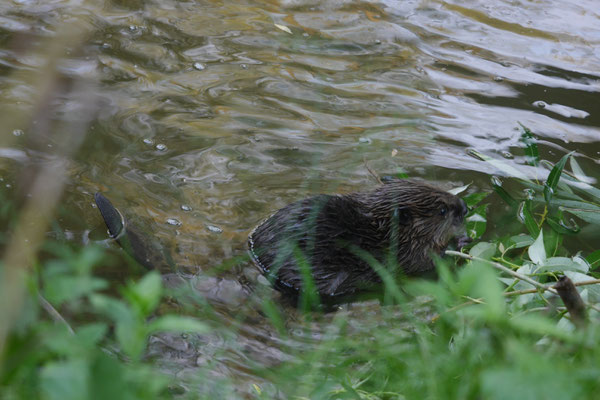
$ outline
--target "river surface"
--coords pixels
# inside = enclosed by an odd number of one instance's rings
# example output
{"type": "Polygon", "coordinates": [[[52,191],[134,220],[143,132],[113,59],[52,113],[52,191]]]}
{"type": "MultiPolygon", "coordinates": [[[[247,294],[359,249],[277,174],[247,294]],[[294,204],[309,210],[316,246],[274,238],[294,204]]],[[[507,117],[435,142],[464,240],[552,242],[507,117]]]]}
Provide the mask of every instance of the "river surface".
{"type": "MultiPolygon", "coordinates": [[[[512,1],[445,1],[427,0],[371,2],[290,0],[240,1],[56,1],[4,0],[0,5],[0,116],[3,120],[0,159],[2,184],[14,186],[24,165],[53,166],[58,151],[70,155],[61,207],[65,211],[56,230],[72,241],[93,242],[106,233],[92,199],[96,190],[105,193],[117,207],[143,221],[172,252],[181,274],[168,279],[187,282],[214,305],[219,319],[231,322],[231,330],[196,338],[166,335],[153,338],[149,353],[179,378],[201,373],[209,363],[212,376],[232,379],[238,394],[253,393],[252,384],[269,385],[251,372],[257,365],[269,369],[293,356],[285,349],[308,346],[329,328],[327,317],[307,335],[300,317],[291,309],[285,323],[292,334],[283,340],[246,299],[258,276],[247,263],[229,261],[245,254],[247,233],[261,220],[280,207],[310,194],[352,191],[376,186],[374,175],[391,175],[403,172],[451,187],[472,183],[470,190],[490,190],[490,176],[502,172],[468,154],[472,149],[504,161],[529,174],[520,140],[520,123],[530,128],[538,139],[541,157],[554,162],[571,150],[592,180],[600,177],[600,8],[596,0],[512,1]],[[235,266],[217,275],[210,271],[223,264],[235,266]]],[[[345,312],[354,320],[381,312],[379,304],[367,302],[345,312]]],[[[498,198],[490,198],[492,212],[505,210],[498,198]]],[[[490,224],[490,234],[501,227],[490,224]]]]}

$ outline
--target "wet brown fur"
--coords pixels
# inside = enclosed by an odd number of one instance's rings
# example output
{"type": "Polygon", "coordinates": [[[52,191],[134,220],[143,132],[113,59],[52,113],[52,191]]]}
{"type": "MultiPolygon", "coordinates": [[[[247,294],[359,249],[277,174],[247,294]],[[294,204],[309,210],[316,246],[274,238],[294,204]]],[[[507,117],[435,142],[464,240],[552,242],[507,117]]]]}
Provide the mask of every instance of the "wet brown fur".
{"type": "Polygon", "coordinates": [[[368,192],[358,192],[342,195],[319,195],[292,203],[278,211],[259,225],[249,236],[249,248],[253,260],[266,275],[273,278],[276,288],[284,292],[296,294],[303,288],[302,268],[309,265],[311,276],[321,297],[336,297],[351,294],[381,282],[379,276],[366,260],[371,256],[388,269],[397,266],[407,275],[418,275],[434,270],[431,254],[442,254],[451,239],[462,231],[463,220],[467,210],[465,202],[455,196],[419,180],[394,180],[368,192]]]}

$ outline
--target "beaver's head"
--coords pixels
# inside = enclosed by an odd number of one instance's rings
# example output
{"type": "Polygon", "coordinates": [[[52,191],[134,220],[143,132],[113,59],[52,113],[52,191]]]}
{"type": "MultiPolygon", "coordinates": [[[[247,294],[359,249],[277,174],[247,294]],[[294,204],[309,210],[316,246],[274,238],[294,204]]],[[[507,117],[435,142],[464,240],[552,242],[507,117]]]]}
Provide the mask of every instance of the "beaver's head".
{"type": "Polygon", "coordinates": [[[373,214],[381,221],[386,221],[381,228],[390,230],[386,234],[390,239],[395,238],[398,244],[399,260],[407,272],[415,272],[432,268],[430,257],[432,253],[441,254],[446,248],[453,237],[457,237],[460,246],[469,242],[464,227],[464,218],[468,211],[465,202],[457,196],[418,180],[407,179],[401,180],[395,179],[370,193],[373,214]]]}

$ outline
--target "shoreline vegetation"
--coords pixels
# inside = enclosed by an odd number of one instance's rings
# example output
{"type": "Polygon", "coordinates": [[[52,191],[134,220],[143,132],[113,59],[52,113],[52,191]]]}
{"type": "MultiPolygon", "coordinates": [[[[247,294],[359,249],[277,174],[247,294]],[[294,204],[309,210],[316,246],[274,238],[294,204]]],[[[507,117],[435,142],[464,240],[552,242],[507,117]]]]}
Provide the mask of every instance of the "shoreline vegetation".
{"type": "MultiPolygon", "coordinates": [[[[474,242],[463,252],[448,250],[446,258],[437,260],[439,279],[399,282],[386,275],[386,266],[375,266],[385,282],[382,309],[360,321],[369,329],[352,327],[351,307],[327,314],[307,311],[299,315],[301,331],[310,336],[312,323],[322,324],[321,338],[300,350],[292,348],[284,309],[263,293],[251,299],[282,339],[281,345],[291,357],[274,368],[257,363],[252,373],[256,380],[243,387],[224,376],[211,381],[211,364],[199,365],[194,376],[183,379],[164,373],[147,353],[148,340],[159,333],[174,332],[198,338],[228,329],[208,301],[196,298],[187,304],[183,296],[163,287],[160,274],[151,271],[115,290],[94,268],[115,262],[114,257],[96,245],[85,246],[40,236],[40,251],[27,253],[19,266],[6,264],[26,217],[2,189],[1,219],[8,229],[1,235],[5,254],[1,270],[4,282],[12,269],[23,289],[3,293],[5,304],[13,306],[12,315],[1,315],[4,329],[0,385],[3,399],[170,398],[321,398],[400,399],[423,398],[592,398],[598,389],[597,366],[600,361],[599,335],[600,287],[598,273],[600,250],[586,253],[569,251],[563,244],[564,237],[578,235],[584,226],[600,224],[600,190],[590,185],[572,153],[564,155],[555,165],[539,159],[534,135],[523,126],[523,140],[532,168],[549,170],[545,179],[531,179],[508,164],[473,151],[473,155],[494,165],[504,176],[525,188],[522,198],[504,188],[500,177],[491,177],[491,192],[471,192],[463,197],[470,209],[466,219],[467,229],[474,242]],[[493,192],[505,201],[517,223],[511,235],[485,240],[488,214],[486,199],[493,192]],[[161,307],[166,295],[176,297],[179,309],[161,307]]],[[[237,329],[242,329],[244,316],[240,315],[237,329]]],[[[469,184],[454,192],[468,192],[469,184]]]]}

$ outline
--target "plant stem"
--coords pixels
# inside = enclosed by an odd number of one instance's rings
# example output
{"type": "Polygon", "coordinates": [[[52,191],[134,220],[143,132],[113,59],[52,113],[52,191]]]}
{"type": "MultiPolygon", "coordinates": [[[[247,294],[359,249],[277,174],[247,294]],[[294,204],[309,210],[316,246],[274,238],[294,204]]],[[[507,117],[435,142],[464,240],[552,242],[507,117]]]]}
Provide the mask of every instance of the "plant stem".
{"type": "MultiPolygon", "coordinates": [[[[522,290],[507,292],[503,293],[504,296],[509,296],[527,294],[537,293],[539,289],[525,289],[527,290],[522,290]]],[[[583,286],[595,284],[600,284],[600,279],[596,279],[592,280],[579,282],[574,283],[575,286],[583,286]]]]}
{"type": "Polygon", "coordinates": [[[69,324],[55,308],[40,294],[38,294],[38,299],[42,307],[51,317],[55,322],[63,324],[72,335],[75,335],[75,332],[69,324]]]}
{"type": "Polygon", "coordinates": [[[536,287],[540,290],[544,291],[548,291],[554,294],[558,294],[554,288],[545,286],[542,284],[524,275],[518,273],[496,262],[473,256],[459,252],[450,250],[447,250],[445,253],[449,255],[457,256],[466,259],[479,261],[487,263],[495,268],[512,276],[518,279],[526,282],[536,287]]]}
{"type": "Polygon", "coordinates": [[[504,259],[503,256],[499,258],[497,257],[492,258],[496,261],[500,261],[505,263],[510,266],[516,268],[520,267],[520,266],[509,261],[504,259]]]}

